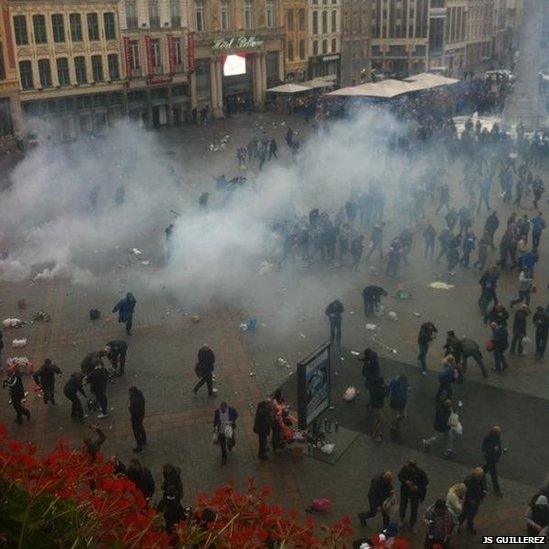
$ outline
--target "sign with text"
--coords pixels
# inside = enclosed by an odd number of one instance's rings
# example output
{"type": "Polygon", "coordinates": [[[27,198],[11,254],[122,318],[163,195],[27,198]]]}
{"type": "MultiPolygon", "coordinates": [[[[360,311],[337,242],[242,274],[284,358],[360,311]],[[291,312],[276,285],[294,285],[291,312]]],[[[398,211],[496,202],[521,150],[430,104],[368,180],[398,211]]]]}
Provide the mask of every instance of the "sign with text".
{"type": "Polygon", "coordinates": [[[265,41],[257,39],[255,36],[243,37],[235,37],[228,39],[218,39],[214,40],[212,47],[213,50],[226,50],[239,49],[237,50],[255,48],[261,47],[265,41]]]}
{"type": "Polygon", "coordinates": [[[195,42],[193,33],[187,33],[187,70],[189,74],[194,72],[195,68],[195,42]]]}
{"type": "Polygon", "coordinates": [[[298,397],[298,421],[300,429],[305,429],[325,410],[330,406],[331,393],[330,376],[330,344],[325,344],[310,355],[298,363],[297,367],[298,397]]]}

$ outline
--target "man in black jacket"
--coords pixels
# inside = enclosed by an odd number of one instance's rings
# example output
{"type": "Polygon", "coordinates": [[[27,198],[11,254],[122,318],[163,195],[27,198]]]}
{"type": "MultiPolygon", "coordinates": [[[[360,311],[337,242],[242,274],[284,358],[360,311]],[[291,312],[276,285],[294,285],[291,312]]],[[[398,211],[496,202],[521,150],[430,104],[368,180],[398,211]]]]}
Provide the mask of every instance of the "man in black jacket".
{"type": "Polygon", "coordinates": [[[108,416],[108,406],[106,393],[109,377],[108,371],[102,365],[101,367],[97,367],[88,374],[87,378],[87,382],[90,386],[90,390],[95,396],[97,402],[100,408],[100,412],[97,417],[100,419],[108,416]]]}
{"type": "Polygon", "coordinates": [[[493,370],[498,373],[501,373],[509,367],[504,353],[508,347],[508,332],[505,325],[498,325],[493,322],[490,326],[493,332],[494,351],[494,358],[495,364],[493,370]]]}
{"type": "Polygon", "coordinates": [[[525,336],[526,338],[526,320],[529,313],[528,305],[522,304],[519,309],[515,312],[514,316],[512,329],[513,331],[513,336],[511,344],[510,354],[514,356],[516,352],[520,357],[523,353],[523,348],[522,341],[525,336]]]}
{"type": "Polygon", "coordinates": [[[113,368],[120,377],[124,374],[125,363],[126,361],[126,355],[128,346],[126,342],[121,340],[114,340],[108,342],[105,348],[107,352],[107,356],[113,368]]]}
{"type": "Polygon", "coordinates": [[[381,296],[388,296],[387,292],[379,286],[373,285],[369,285],[364,288],[362,292],[364,308],[365,315],[368,316],[373,313],[379,309],[381,296]]]}
{"type": "Polygon", "coordinates": [[[368,512],[359,513],[358,517],[362,526],[366,528],[368,519],[374,517],[381,511],[383,522],[383,529],[387,528],[390,518],[388,510],[394,503],[393,474],[390,470],[378,475],[372,479],[368,493],[369,504],[370,508],[368,512]]]}
{"type": "Polygon", "coordinates": [[[362,356],[357,359],[363,363],[362,370],[362,375],[364,379],[365,386],[369,393],[370,404],[372,400],[372,392],[375,381],[380,375],[380,367],[378,355],[375,351],[370,348],[366,348],[362,356]]]}
{"type": "Polygon", "coordinates": [[[434,424],[435,433],[433,436],[422,441],[422,447],[424,451],[429,451],[432,444],[442,436],[445,438],[445,457],[450,458],[453,454],[453,431],[450,426],[449,422],[450,416],[453,412],[452,407],[452,401],[449,399],[442,400],[438,399],[436,404],[436,408],[434,424]]]}
{"type": "Polygon", "coordinates": [[[132,449],[134,453],[140,453],[143,449],[143,445],[147,444],[146,434],[143,423],[145,412],[145,400],[142,392],[137,387],[133,386],[129,388],[129,410],[131,418],[132,429],[136,443],[136,448],[132,449]]]}
{"type": "Polygon", "coordinates": [[[258,458],[262,460],[268,460],[267,450],[268,452],[268,439],[273,421],[274,415],[271,400],[265,400],[258,403],[254,420],[253,430],[258,436],[258,458]]]}
{"type": "Polygon", "coordinates": [[[422,324],[419,331],[418,338],[419,354],[417,358],[420,364],[422,372],[422,375],[426,375],[426,357],[429,347],[430,343],[434,340],[438,331],[432,322],[427,322],[422,324]]]}
{"type": "Polygon", "coordinates": [[[496,266],[492,266],[484,272],[479,280],[479,284],[481,287],[481,294],[478,301],[478,304],[485,323],[487,322],[487,312],[489,304],[493,301],[495,305],[498,303],[496,291],[497,283],[499,276],[499,271],[496,266]]]}
{"type": "Polygon", "coordinates": [[[485,461],[483,468],[485,474],[490,474],[493,488],[495,494],[500,497],[502,496],[498,480],[497,465],[502,455],[503,451],[501,440],[501,428],[498,426],[494,426],[484,438],[482,444],[481,450],[484,455],[485,461]]]}
{"type": "Polygon", "coordinates": [[[15,366],[8,379],[3,381],[3,388],[8,387],[11,401],[13,407],[16,412],[16,423],[22,423],[22,417],[25,416],[29,422],[31,416],[30,412],[22,403],[25,396],[25,391],[21,376],[19,371],[19,367],[15,366]]]}
{"type": "Polygon", "coordinates": [[[419,468],[415,461],[411,460],[405,465],[404,465],[398,475],[398,478],[401,484],[400,493],[399,515],[402,522],[404,521],[408,504],[410,501],[410,526],[413,530],[417,520],[418,505],[425,499],[427,486],[429,481],[425,472],[419,468]]]}
{"type": "Polygon", "coordinates": [[[466,493],[462,512],[459,518],[459,528],[465,521],[468,533],[476,533],[474,526],[474,520],[481,504],[487,492],[485,475],[482,467],[477,467],[473,470],[472,474],[465,478],[464,483],[466,486],[466,493]]]}
{"type": "Polygon", "coordinates": [[[543,307],[538,306],[533,316],[533,322],[536,328],[535,335],[535,357],[539,359],[544,357],[545,351],[546,349],[549,331],[549,309],[544,311],[543,307]]]}
{"type": "Polygon", "coordinates": [[[333,300],[327,307],[325,311],[326,317],[327,315],[329,319],[330,329],[330,342],[333,344],[335,340],[338,349],[341,345],[342,312],[344,312],[344,308],[342,303],[338,300],[333,300]]]}
{"type": "Polygon", "coordinates": [[[493,251],[495,249],[494,240],[494,236],[496,231],[499,226],[499,220],[496,210],[490,214],[486,220],[485,224],[484,229],[488,236],[490,240],[490,244],[493,251]]]}
{"type": "Polygon", "coordinates": [[[62,374],[61,370],[49,359],[45,359],[43,365],[32,375],[35,382],[41,389],[43,393],[43,399],[45,405],[50,402],[54,405],[55,376],[62,374]]]}
{"type": "Polygon", "coordinates": [[[215,360],[215,355],[212,349],[208,345],[204,345],[198,350],[197,361],[195,368],[195,373],[200,379],[193,389],[194,394],[196,394],[202,385],[207,384],[209,396],[213,396],[217,391],[217,389],[213,388],[213,375],[215,360]]]}
{"type": "Polygon", "coordinates": [[[142,494],[148,505],[155,491],[155,485],[154,480],[150,471],[148,468],[142,466],[140,462],[136,458],[132,458],[129,463],[126,474],[127,478],[134,483],[136,487],[142,494]]]}
{"type": "Polygon", "coordinates": [[[64,387],[64,394],[72,402],[71,416],[75,421],[80,421],[86,416],[77,393],[82,393],[82,396],[87,397],[83,387],[84,374],[80,372],[74,372],[70,377],[64,387]]]}

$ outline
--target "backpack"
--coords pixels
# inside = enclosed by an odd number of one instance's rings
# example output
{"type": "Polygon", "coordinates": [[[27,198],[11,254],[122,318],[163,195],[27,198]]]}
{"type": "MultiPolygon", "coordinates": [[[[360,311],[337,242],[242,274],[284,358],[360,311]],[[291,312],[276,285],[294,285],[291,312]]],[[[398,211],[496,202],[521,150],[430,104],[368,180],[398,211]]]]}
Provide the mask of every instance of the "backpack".
{"type": "Polygon", "coordinates": [[[203,365],[199,362],[197,362],[195,366],[195,373],[197,377],[202,378],[204,374],[204,369],[203,365]]]}
{"type": "Polygon", "coordinates": [[[90,319],[92,320],[96,320],[100,318],[101,314],[101,312],[97,309],[91,309],[89,312],[90,319]]]}

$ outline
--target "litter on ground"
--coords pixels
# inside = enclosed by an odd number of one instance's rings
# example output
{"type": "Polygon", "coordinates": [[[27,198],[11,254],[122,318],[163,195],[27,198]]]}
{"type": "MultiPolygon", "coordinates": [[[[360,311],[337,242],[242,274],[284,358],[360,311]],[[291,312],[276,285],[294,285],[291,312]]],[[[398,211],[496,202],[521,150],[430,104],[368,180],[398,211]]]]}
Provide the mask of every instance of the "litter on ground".
{"type": "Polygon", "coordinates": [[[454,288],[454,285],[448,284],[440,281],[436,281],[429,284],[428,283],[428,287],[435,289],[449,290],[454,288]]]}
{"type": "Polygon", "coordinates": [[[22,320],[15,318],[8,318],[4,320],[3,319],[2,325],[3,323],[3,327],[8,328],[12,327],[13,328],[18,328],[24,325],[24,323],[22,320]]]}
{"type": "Polygon", "coordinates": [[[12,347],[16,348],[20,348],[26,346],[27,344],[27,339],[25,338],[21,338],[23,339],[14,339],[12,342],[12,347]]]}
{"type": "Polygon", "coordinates": [[[141,255],[142,253],[139,249],[135,248],[133,248],[129,251],[135,255],[141,255]]]}
{"type": "Polygon", "coordinates": [[[365,326],[366,330],[373,331],[377,329],[377,325],[372,323],[367,323],[365,326]]]}
{"type": "Polygon", "coordinates": [[[35,311],[32,316],[33,321],[42,321],[47,322],[51,321],[51,317],[48,312],[40,311],[35,311]]]}
{"type": "Polygon", "coordinates": [[[396,312],[392,311],[390,311],[387,316],[390,320],[394,321],[398,321],[398,316],[396,312]]]}
{"type": "Polygon", "coordinates": [[[360,353],[356,351],[352,350],[351,353],[352,355],[356,356],[360,356],[360,353]]]}
{"type": "Polygon", "coordinates": [[[270,273],[274,266],[275,265],[265,260],[260,263],[260,266],[258,272],[260,275],[264,275],[270,273]]]}

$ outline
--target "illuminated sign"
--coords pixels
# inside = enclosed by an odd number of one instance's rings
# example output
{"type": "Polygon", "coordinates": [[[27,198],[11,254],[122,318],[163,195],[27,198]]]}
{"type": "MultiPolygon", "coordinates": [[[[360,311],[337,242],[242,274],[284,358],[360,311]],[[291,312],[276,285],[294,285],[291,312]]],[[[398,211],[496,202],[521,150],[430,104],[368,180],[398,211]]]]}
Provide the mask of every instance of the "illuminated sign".
{"type": "Polygon", "coordinates": [[[246,74],[246,59],[244,55],[232,54],[226,56],[223,62],[223,76],[234,76],[246,74]]]}
{"type": "Polygon", "coordinates": [[[212,49],[217,50],[245,49],[256,48],[261,47],[265,41],[259,40],[254,36],[247,37],[243,36],[241,37],[235,37],[228,39],[217,39],[213,41],[212,49]]]}

